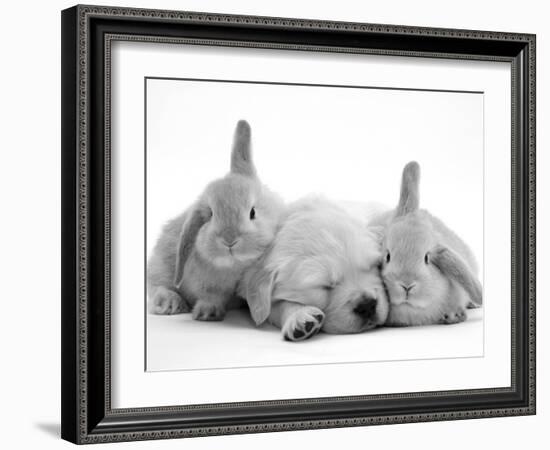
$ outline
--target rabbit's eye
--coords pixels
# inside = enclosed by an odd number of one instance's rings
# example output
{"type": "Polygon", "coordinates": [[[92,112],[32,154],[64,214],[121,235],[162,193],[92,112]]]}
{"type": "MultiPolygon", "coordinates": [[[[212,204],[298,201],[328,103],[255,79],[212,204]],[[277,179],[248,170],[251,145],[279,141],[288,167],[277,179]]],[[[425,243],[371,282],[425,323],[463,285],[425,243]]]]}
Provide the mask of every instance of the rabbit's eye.
{"type": "Polygon", "coordinates": [[[391,258],[390,255],[390,254],[391,253],[387,252],[385,260],[386,260],[386,263],[389,263],[391,258]]]}
{"type": "Polygon", "coordinates": [[[429,253],[426,253],[424,258],[425,264],[429,264],[429,253]]]}
{"type": "Polygon", "coordinates": [[[256,216],[255,208],[253,206],[250,211],[250,220],[254,220],[256,216]]]}

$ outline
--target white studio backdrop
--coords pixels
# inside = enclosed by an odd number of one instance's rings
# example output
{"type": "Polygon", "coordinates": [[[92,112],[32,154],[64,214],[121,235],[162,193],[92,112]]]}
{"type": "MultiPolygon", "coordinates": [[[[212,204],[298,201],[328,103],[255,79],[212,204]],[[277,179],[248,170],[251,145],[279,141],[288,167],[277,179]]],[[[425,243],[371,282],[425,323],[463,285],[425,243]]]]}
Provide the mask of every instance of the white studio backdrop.
{"type": "Polygon", "coordinates": [[[402,169],[409,160],[417,160],[422,167],[421,204],[448,223],[473,249],[482,267],[483,238],[484,93],[447,92],[296,85],[283,85],[158,79],[148,79],[147,86],[147,242],[150,251],[163,223],[189,206],[209,182],[228,173],[233,130],[238,119],[247,119],[251,125],[253,136],[253,157],[261,179],[288,202],[312,193],[325,195],[331,199],[358,202],[375,201],[393,207],[397,204],[402,169]]]}
{"type": "MultiPolygon", "coordinates": [[[[356,55],[195,46],[116,42],[112,49],[113,70],[112,107],[112,191],[112,316],[113,406],[120,407],[329,396],[335,394],[327,379],[347,378],[340,395],[502,386],[509,385],[510,285],[502,282],[502,273],[510,273],[510,261],[501,254],[510,254],[509,198],[501,193],[509,191],[510,150],[509,119],[510,70],[508,64],[356,55]],[[449,90],[484,92],[479,94],[450,94],[368,89],[343,93],[334,88],[295,88],[281,85],[279,90],[294,89],[293,94],[276,94],[273,86],[258,94],[206,94],[193,100],[194,93],[182,91],[181,82],[155,82],[172,90],[149,100],[162,118],[151,131],[157,139],[147,145],[160,155],[161,168],[152,167],[153,181],[147,177],[148,213],[158,221],[156,226],[147,222],[148,241],[156,238],[160,224],[185,207],[199,194],[205,183],[227,171],[234,123],[248,113],[253,130],[259,172],[266,182],[289,198],[316,190],[344,200],[377,200],[394,205],[397,200],[402,166],[413,157],[407,151],[412,143],[425,172],[423,179],[424,205],[456,227],[471,228],[478,255],[482,254],[480,242],[480,227],[485,233],[483,278],[485,286],[483,357],[438,359],[441,353],[418,362],[388,361],[376,364],[293,366],[254,369],[144,372],[144,219],[145,163],[144,144],[144,77],[166,77],[237,80],[449,90]],[[453,209],[473,211],[480,201],[480,184],[486,201],[475,227],[474,219],[461,217],[453,209]],[[458,129],[421,105],[430,102],[459,124],[458,129]],[[327,89],[323,96],[326,115],[307,108],[320,105],[312,93],[314,89],[327,89]],[[260,369],[266,379],[279,379],[279,383],[255,384],[260,369]],[[388,379],[387,373],[407,370],[408,378],[388,379]],[[386,134],[365,125],[365,116],[385,129],[386,134]],[[164,210],[151,214],[152,194],[164,210]],[[462,152],[472,166],[457,170],[462,152]],[[185,179],[185,164],[201,167],[185,179]],[[266,97],[273,105],[271,113],[263,118],[266,97]],[[450,150],[454,165],[443,157],[445,144],[450,150]],[[454,110],[446,104],[453,95],[458,99],[454,110]],[[437,135],[433,140],[422,138],[422,130],[437,135]],[[366,104],[377,103],[380,119],[366,104]],[[337,151],[337,172],[329,163],[337,151]],[[416,94],[421,103],[413,107],[410,98],[416,94]],[[174,192],[175,201],[166,200],[166,192],[174,192]],[[432,158],[441,163],[442,170],[432,166],[432,158]],[[407,134],[397,137],[401,123],[407,134]],[[326,173],[335,173],[333,182],[327,181],[326,173]],[[279,121],[277,134],[272,131],[275,119],[279,121]],[[326,104],[341,113],[329,114],[326,104]],[[479,136],[469,143],[463,135],[479,136]],[[196,104],[185,113],[185,102],[196,104]],[[386,152],[399,152],[393,161],[386,152]],[[282,171],[290,188],[280,181],[282,171]],[[208,158],[195,155],[203,152],[211,152],[208,158]],[[210,108],[198,106],[204,98],[210,108]],[[377,154],[370,149],[379,147],[385,149],[377,154]],[[291,174],[292,163],[300,169],[291,174]],[[212,131],[216,122],[222,131],[212,131]],[[233,386],[229,391],[220,380],[233,386]],[[366,388],[363,379],[373,381],[366,388]],[[149,191],[162,186],[162,192],[149,191]],[[391,193],[384,186],[392,184],[391,193]]],[[[480,355],[478,347],[467,354],[480,355]]],[[[186,357],[184,344],[178,354],[186,357]]],[[[209,363],[197,367],[214,367],[209,363]]]]}
{"type": "MultiPolygon", "coordinates": [[[[1,416],[6,424],[0,438],[3,448],[71,449],[75,446],[59,438],[60,350],[60,202],[60,10],[74,5],[75,1],[61,0],[42,2],[31,0],[23,5],[13,2],[4,4],[3,14],[8,19],[0,30],[3,54],[6,61],[17,61],[15,70],[3,70],[0,75],[4,89],[0,110],[5,125],[2,130],[2,159],[0,180],[4,219],[0,225],[3,256],[1,267],[5,278],[3,298],[7,299],[0,331],[4,369],[0,391],[3,401],[1,416]],[[38,296],[26,297],[22,286],[29,286],[28,260],[30,252],[27,247],[35,249],[35,262],[40,269],[34,273],[33,282],[41,288],[38,296]],[[32,310],[22,313],[21,302],[26,298],[32,310]],[[22,16],[31,33],[21,33],[22,16]],[[41,239],[28,240],[29,236],[36,236],[38,219],[41,239]],[[32,133],[28,129],[32,117],[32,133]]],[[[537,33],[537,117],[539,124],[537,135],[539,149],[546,149],[550,143],[546,126],[550,93],[546,80],[550,72],[548,46],[550,39],[547,2],[527,0],[520,5],[515,1],[505,0],[447,2],[444,8],[435,0],[368,2],[341,0],[337,2],[320,2],[285,0],[259,2],[248,0],[131,0],[108,0],[95,3],[110,5],[340,20],[364,22],[537,33]]],[[[330,450],[345,442],[351,445],[366,443],[372,447],[440,449],[443,444],[450,450],[461,450],[489,444],[504,450],[540,445],[545,440],[549,414],[549,392],[547,383],[539,382],[537,392],[538,416],[496,418],[488,420],[473,420],[244,435],[181,440],[149,441],[115,444],[115,449],[168,449],[185,447],[193,450],[219,448],[244,450],[261,448],[272,449],[311,447],[330,450]]],[[[547,229],[550,224],[548,193],[550,189],[550,178],[545,176],[550,163],[548,152],[539,151],[537,161],[538,173],[538,230],[547,229]]],[[[539,231],[537,240],[539,277],[538,296],[544,300],[550,293],[543,276],[550,268],[548,264],[549,242],[547,233],[539,231]]],[[[538,353],[537,370],[540,380],[547,378],[550,353],[543,350],[538,353]]],[[[540,319],[537,335],[540,349],[550,338],[550,330],[540,319]]],[[[547,301],[539,301],[537,314],[542,319],[550,313],[547,301]]],[[[509,256],[503,249],[502,258],[509,256]]]]}
{"type": "MultiPolygon", "coordinates": [[[[483,268],[484,93],[480,92],[452,92],[388,89],[370,87],[293,85],[250,82],[203,81],[184,79],[146,79],[146,108],[147,246],[149,254],[163,224],[189,206],[209,182],[227,173],[234,127],[239,118],[247,119],[252,126],[254,159],[260,178],[288,202],[310,194],[321,194],[348,206],[348,202],[363,204],[374,201],[393,207],[398,201],[402,167],[412,159],[419,161],[423,169],[421,199],[422,204],[444,220],[470,244],[483,268]]],[[[469,323],[454,327],[425,327],[414,329],[384,329],[368,335],[340,336],[319,336],[303,345],[290,346],[282,340],[279,330],[266,324],[259,330],[241,313],[230,313],[224,323],[192,323],[190,316],[166,317],[147,316],[147,371],[209,368],[225,368],[447,358],[482,357],[484,352],[482,312],[470,311],[469,323]],[[180,351],[190,340],[197,342],[193,347],[180,351]]]]}

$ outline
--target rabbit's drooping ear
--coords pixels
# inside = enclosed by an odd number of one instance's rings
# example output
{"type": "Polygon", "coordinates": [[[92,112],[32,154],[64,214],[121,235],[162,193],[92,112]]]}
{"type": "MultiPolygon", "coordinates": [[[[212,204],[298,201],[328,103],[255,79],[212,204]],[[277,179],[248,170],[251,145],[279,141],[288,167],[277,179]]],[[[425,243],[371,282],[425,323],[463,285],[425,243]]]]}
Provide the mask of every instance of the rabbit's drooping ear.
{"type": "Polygon", "coordinates": [[[246,120],[240,120],[237,124],[235,131],[234,139],[231,158],[231,172],[237,174],[253,177],[256,177],[256,170],[252,160],[251,139],[251,131],[250,126],[246,120]]]}
{"type": "Polygon", "coordinates": [[[476,276],[471,271],[462,259],[454,251],[442,246],[438,246],[430,253],[432,263],[446,276],[460,284],[465,290],[470,297],[470,301],[475,305],[479,307],[482,303],[482,287],[476,276]]]}
{"type": "Polygon", "coordinates": [[[194,246],[196,238],[201,227],[209,220],[211,213],[209,208],[201,205],[196,205],[190,212],[183,225],[179,238],[176,256],[176,265],[174,282],[175,286],[179,286],[182,281],[185,264],[194,246]]]}
{"type": "Polygon", "coordinates": [[[420,167],[418,163],[414,161],[407,163],[403,170],[401,186],[400,197],[396,212],[396,216],[401,216],[415,211],[419,209],[419,191],[420,171],[420,167]]]}
{"type": "Polygon", "coordinates": [[[269,271],[263,267],[259,267],[250,274],[245,280],[246,286],[246,300],[252,317],[257,326],[259,325],[267,320],[271,311],[271,300],[275,275],[275,273],[269,271]]]}

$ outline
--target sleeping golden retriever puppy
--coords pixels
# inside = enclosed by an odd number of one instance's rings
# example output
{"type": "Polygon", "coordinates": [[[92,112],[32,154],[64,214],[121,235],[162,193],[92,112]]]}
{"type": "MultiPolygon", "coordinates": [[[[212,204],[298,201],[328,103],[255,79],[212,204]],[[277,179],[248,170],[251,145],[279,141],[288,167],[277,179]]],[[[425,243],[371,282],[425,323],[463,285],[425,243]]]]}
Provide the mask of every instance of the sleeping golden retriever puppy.
{"type": "Polygon", "coordinates": [[[374,233],[336,204],[322,198],[308,198],[289,205],[289,211],[272,245],[257,265],[245,274],[241,290],[248,303],[252,317],[257,325],[267,321],[282,329],[285,340],[302,341],[311,337],[321,330],[328,333],[356,333],[371,329],[384,323],[388,314],[389,304],[380,275],[380,245],[374,233]]]}

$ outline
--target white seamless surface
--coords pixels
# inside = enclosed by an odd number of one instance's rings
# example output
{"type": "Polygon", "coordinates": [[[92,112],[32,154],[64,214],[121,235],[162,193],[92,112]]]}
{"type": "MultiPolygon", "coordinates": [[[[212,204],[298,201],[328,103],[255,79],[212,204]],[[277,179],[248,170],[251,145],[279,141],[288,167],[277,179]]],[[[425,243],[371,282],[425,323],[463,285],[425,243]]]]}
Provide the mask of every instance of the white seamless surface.
{"type": "Polygon", "coordinates": [[[253,158],[261,180],[288,202],[312,193],[320,193],[338,201],[366,202],[371,201],[392,206],[397,203],[402,167],[413,158],[421,164],[421,206],[441,218],[470,245],[481,266],[483,258],[483,93],[454,92],[301,85],[149,78],[146,82],[147,112],[147,248],[150,252],[164,223],[193,203],[207,183],[227,173],[233,132],[237,121],[243,117],[251,123],[253,138],[253,158]]]}
{"type": "Polygon", "coordinates": [[[510,179],[510,72],[508,64],[422,59],[326,54],[280,51],[276,52],[256,50],[126,43],[116,43],[112,50],[113,66],[113,195],[112,350],[112,402],[114,408],[147,406],[333,396],[506,386],[510,385],[510,179]],[[272,81],[485,91],[485,206],[484,275],[485,353],[483,358],[368,363],[349,365],[297,366],[250,369],[144,373],[143,249],[144,225],[143,76],[160,76],[227,79],[267,80],[272,81]]]}
{"type": "MultiPolygon", "coordinates": [[[[245,117],[251,125],[253,136],[253,158],[261,180],[288,202],[315,192],[337,200],[339,204],[349,206],[364,221],[371,211],[366,201],[394,205],[398,198],[402,167],[413,158],[422,166],[421,205],[442,219],[470,245],[481,266],[483,262],[483,93],[389,89],[370,87],[280,84],[239,80],[234,82],[185,79],[148,78],[146,82],[146,119],[147,247],[149,256],[164,223],[191,205],[207,183],[227,172],[232,138],[236,121],[245,117]]],[[[467,357],[483,356],[483,310],[477,310],[466,323],[452,327],[385,328],[352,336],[330,336],[322,334],[301,345],[290,345],[282,339],[280,330],[266,324],[260,328],[255,327],[247,311],[231,314],[222,322],[205,323],[191,320],[189,313],[173,317],[148,315],[146,319],[146,367],[148,371],[187,370],[226,368],[467,357]],[[186,346],[189,341],[197,343],[192,348],[186,346]]]]}

